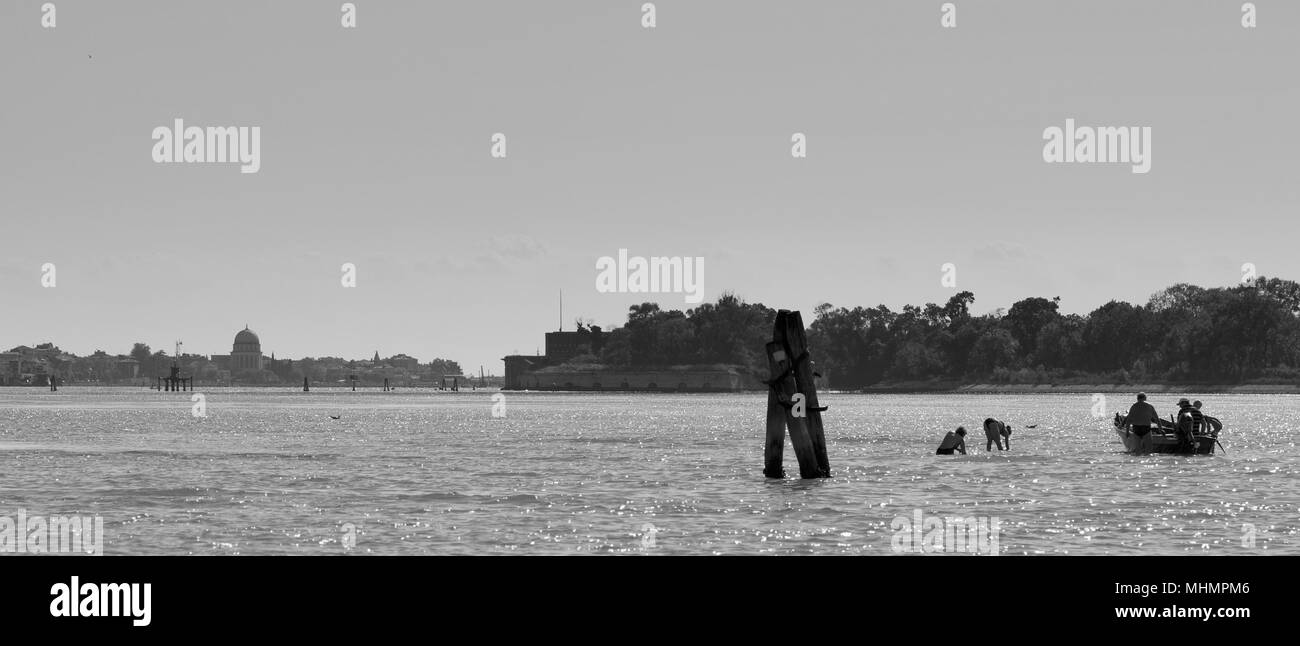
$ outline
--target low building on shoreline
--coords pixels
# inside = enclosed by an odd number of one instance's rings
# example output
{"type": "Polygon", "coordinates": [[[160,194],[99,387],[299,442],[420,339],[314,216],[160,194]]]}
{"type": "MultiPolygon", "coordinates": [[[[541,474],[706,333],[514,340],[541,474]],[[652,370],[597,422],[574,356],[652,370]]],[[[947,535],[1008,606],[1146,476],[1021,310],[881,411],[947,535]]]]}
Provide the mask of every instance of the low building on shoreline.
{"type": "Polygon", "coordinates": [[[576,358],[599,355],[603,337],[601,328],[594,326],[570,332],[558,331],[545,334],[547,352],[543,355],[512,355],[504,357],[505,371],[503,390],[684,392],[728,392],[758,388],[761,384],[751,383],[736,366],[718,365],[692,366],[672,366],[640,369],[571,362],[576,358]]]}

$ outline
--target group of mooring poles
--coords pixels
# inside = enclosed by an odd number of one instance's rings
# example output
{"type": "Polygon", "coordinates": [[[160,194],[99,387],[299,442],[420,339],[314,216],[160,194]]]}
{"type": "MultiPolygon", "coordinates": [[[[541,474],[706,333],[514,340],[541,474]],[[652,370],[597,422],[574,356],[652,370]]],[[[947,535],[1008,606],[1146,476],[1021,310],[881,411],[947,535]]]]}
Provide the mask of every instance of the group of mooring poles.
{"type": "Polygon", "coordinates": [[[156,389],[160,391],[173,392],[184,392],[193,390],[193,378],[180,376],[180,367],[172,365],[169,376],[165,377],[157,377],[157,382],[156,389]]]}
{"type": "Polygon", "coordinates": [[[775,319],[772,342],[765,345],[771,379],[765,382],[769,387],[766,430],[765,463],[764,474],[770,478],[784,478],[783,455],[785,432],[787,428],[799,463],[801,478],[827,478],[831,476],[821,415],[828,408],[819,406],[814,379],[817,375],[814,371],[807,350],[807,341],[801,314],[797,311],[779,310],[775,319]]]}

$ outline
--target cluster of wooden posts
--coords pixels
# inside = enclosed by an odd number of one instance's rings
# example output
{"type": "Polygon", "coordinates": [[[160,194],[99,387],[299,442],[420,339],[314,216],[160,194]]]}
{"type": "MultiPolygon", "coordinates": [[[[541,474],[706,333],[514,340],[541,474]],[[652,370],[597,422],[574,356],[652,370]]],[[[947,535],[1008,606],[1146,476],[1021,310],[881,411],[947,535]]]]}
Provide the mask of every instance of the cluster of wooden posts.
{"type": "Polygon", "coordinates": [[[157,377],[157,383],[155,388],[160,391],[178,392],[193,391],[193,377],[181,377],[179,366],[173,365],[170,370],[169,376],[165,377],[157,377]]]}
{"type": "Polygon", "coordinates": [[[783,457],[785,433],[788,429],[799,465],[802,478],[826,478],[831,476],[821,415],[827,408],[819,406],[812,363],[807,351],[807,341],[801,314],[797,311],[779,310],[774,323],[773,340],[765,346],[771,378],[766,382],[770,386],[768,399],[764,474],[770,478],[784,478],[783,457]]]}

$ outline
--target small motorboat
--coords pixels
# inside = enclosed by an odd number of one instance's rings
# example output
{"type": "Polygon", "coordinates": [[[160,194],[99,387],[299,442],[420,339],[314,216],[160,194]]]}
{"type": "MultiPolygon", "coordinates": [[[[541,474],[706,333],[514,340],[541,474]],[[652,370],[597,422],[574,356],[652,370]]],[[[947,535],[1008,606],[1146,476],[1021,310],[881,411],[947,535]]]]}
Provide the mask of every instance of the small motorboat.
{"type": "MultiPolygon", "coordinates": [[[[1193,429],[1190,441],[1186,429],[1180,429],[1174,421],[1159,420],[1159,427],[1151,427],[1151,452],[1163,454],[1212,455],[1218,442],[1217,436],[1222,427],[1222,423],[1218,419],[1206,416],[1204,428],[1193,429]]],[[[1113,423],[1119,438],[1129,453],[1136,452],[1139,446],[1139,437],[1133,433],[1131,425],[1127,424],[1125,416],[1116,413],[1113,423]]]]}

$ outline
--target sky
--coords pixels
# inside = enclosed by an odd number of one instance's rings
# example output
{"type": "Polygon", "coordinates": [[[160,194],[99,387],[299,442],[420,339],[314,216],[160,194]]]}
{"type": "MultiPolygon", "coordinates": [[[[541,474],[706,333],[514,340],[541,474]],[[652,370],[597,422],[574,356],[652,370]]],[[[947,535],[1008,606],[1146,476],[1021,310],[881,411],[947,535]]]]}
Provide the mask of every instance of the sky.
{"type": "Polygon", "coordinates": [[[942,303],[958,290],[974,291],[978,314],[1033,296],[1060,297],[1063,311],[1085,313],[1115,298],[1140,303],[1170,284],[1232,285],[1250,262],[1264,275],[1300,279],[1296,252],[1300,86],[1294,82],[1300,3],[1258,1],[1257,28],[1242,28],[1240,1],[956,1],[956,28],[942,28],[940,2],[656,2],[656,27],[643,28],[641,1],[356,2],[356,28],[343,29],[339,2],[56,2],[56,28],[41,28],[41,1],[0,3],[0,346],[54,342],[66,351],[126,353],[136,341],[201,354],[229,353],[235,332],[249,325],[276,357],[406,355],[458,360],[467,371],[502,374],[501,356],[541,350],[544,333],[559,328],[558,293],[563,289],[565,330],[578,316],[606,326],[622,324],[629,305],[646,301],[684,310],[685,295],[597,292],[597,259],[618,254],[703,258],[705,300],[727,291],[771,307],[810,311],[822,302],[840,306],[942,303]],[[1081,125],[1152,127],[1150,173],[1134,174],[1126,164],[1050,164],[1043,161],[1044,130],[1071,118],[1081,125]],[[260,170],[246,175],[233,164],[155,163],[152,131],[179,118],[192,126],[260,126],[260,170]],[[791,157],[792,134],[805,133],[807,157],[791,157]],[[493,133],[506,135],[506,158],[491,156],[493,133]],[[356,265],[356,287],[341,286],[342,264],[356,265]],[[956,265],[956,288],[940,284],[945,263],[956,265]],[[56,267],[56,286],[42,286],[45,262],[56,267]]]}

